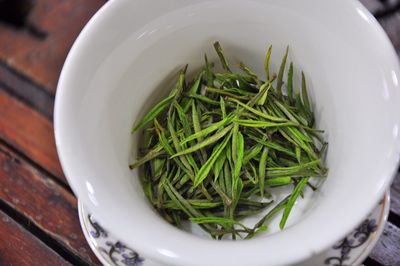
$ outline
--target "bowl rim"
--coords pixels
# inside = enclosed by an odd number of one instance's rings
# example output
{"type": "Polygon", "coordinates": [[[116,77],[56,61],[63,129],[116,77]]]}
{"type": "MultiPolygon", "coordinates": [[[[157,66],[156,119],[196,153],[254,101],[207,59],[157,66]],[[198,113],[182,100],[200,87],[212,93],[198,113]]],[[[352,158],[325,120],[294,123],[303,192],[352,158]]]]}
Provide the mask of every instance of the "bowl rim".
{"type": "MultiPolygon", "coordinates": [[[[108,230],[115,231],[115,235],[121,239],[126,240],[127,238],[120,229],[115,229],[107,226],[113,224],[110,217],[106,215],[88,199],[86,188],[82,188],[82,184],[78,177],[70,175],[72,164],[70,164],[71,158],[67,158],[62,141],[64,134],[59,126],[62,122],[62,114],[68,110],[63,98],[68,86],[66,86],[67,80],[70,79],[70,68],[76,60],[79,60],[78,56],[89,38],[85,38],[91,34],[97,26],[97,21],[106,19],[110,17],[113,10],[116,6],[120,5],[129,0],[116,0],[108,2],[91,18],[74,43],[67,57],[61,73],[57,88],[54,111],[54,128],[57,150],[62,168],[68,181],[76,195],[94,212],[97,211],[99,218],[103,221],[108,230]]],[[[370,210],[367,207],[359,216],[354,218],[352,223],[344,225],[345,229],[341,235],[327,235],[328,240],[322,241],[317,241],[313,247],[304,247],[300,245],[298,250],[292,252],[291,255],[284,259],[285,263],[292,263],[303,260],[315,253],[324,249],[342,237],[362,220],[367,215],[370,210]]],[[[147,243],[143,246],[132,246],[145,256],[170,263],[182,265],[187,265],[192,263],[192,256],[199,258],[198,254],[184,254],[180,253],[176,255],[166,254],[155,249],[155,243],[147,243]]],[[[394,177],[400,160],[396,159],[382,178],[384,181],[371,201],[375,205],[383,195],[394,177]]],[[[388,38],[379,24],[373,16],[356,0],[352,0],[347,2],[359,9],[368,20],[371,27],[378,28],[379,37],[386,39],[386,42],[390,42],[388,38]]],[[[207,248],[210,243],[201,240],[190,243],[201,249],[207,248]]],[[[228,252],[230,248],[236,248],[241,244],[235,243],[230,243],[225,245],[224,252],[228,252]]],[[[248,250],[256,248],[263,240],[252,240],[253,244],[249,246],[248,250]]],[[[251,260],[253,262],[258,265],[265,263],[265,258],[261,255],[260,258],[251,260]]],[[[205,2],[208,0],[192,0],[199,2],[205,2]]],[[[395,52],[391,44],[392,49],[391,53],[395,56],[395,52]]],[[[399,140],[396,145],[400,145],[399,140]]],[[[145,0],[136,0],[139,2],[145,0]]],[[[258,248],[259,252],[263,250],[258,248]]],[[[186,240],[192,239],[188,237],[186,240]]],[[[130,244],[128,240],[127,244],[130,244]]]]}

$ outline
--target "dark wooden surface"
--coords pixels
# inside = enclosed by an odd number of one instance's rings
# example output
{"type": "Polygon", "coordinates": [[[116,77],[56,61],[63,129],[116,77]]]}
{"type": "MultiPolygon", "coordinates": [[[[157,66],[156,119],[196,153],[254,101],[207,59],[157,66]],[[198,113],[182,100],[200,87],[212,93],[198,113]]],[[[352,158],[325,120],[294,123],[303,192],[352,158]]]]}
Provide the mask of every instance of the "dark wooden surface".
{"type": "MultiPolygon", "coordinates": [[[[19,22],[2,20],[0,9],[0,265],[96,265],[100,264],[89,248],[80,229],[77,211],[77,201],[67,184],[59,163],[55,149],[52,120],[56,84],[65,58],[73,42],[84,25],[97,10],[104,4],[106,0],[27,0],[32,6],[25,20],[19,22]]],[[[400,174],[398,174],[391,188],[391,208],[388,222],[385,227],[385,231],[364,265],[374,265],[400,266],[400,174]]],[[[387,33],[400,56],[400,0],[362,0],[363,4],[374,14],[387,33]]]]}

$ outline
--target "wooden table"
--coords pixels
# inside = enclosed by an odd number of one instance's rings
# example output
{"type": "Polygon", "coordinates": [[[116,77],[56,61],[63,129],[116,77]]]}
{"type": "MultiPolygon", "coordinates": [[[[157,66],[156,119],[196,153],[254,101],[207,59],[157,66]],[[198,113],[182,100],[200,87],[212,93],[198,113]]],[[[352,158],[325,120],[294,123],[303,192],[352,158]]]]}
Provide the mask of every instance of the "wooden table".
{"type": "MultiPolygon", "coordinates": [[[[87,21],[106,1],[100,0],[36,0],[25,21],[0,22],[0,265],[96,265],[100,264],[88,246],[81,231],[77,213],[77,201],[66,181],[58,160],[54,142],[52,119],[57,80],[67,53],[78,34],[87,21]]],[[[365,265],[400,265],[400,173],[391,188],[391,209],[388,222],[379,243],[366,261],[365,265]]],[[[400,0],[362,0],[368,9],[375,15],[388,34],[396,49],[400,54],[400,0]]]]}

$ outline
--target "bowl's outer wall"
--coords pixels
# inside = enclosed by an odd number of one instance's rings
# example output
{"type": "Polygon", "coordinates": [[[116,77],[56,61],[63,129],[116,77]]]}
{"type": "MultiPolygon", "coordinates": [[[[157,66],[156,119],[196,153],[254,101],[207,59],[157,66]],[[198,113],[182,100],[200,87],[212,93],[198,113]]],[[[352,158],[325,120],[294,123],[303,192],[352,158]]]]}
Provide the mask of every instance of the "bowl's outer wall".
{"type": "Polygon", "coordinates": [[[362,220],[379,199],[390,182],[398,161],[400,97],[399,92],[399,67],[393,48],[375,19],[356,1],[285,0],[207,1],[155,1],[114,0],[105,5],[86,26],[74,45],[67,59],[60,79],[56,98],[55,129],[57,147],[64,171],[75,193],[118,237],[144,255],[175,265],[266,265],[283,265],[304,259],[324,249],[348,232],[362,220]],[[311,210],[297,223],[281,233],[248,241],[218,242],[202,239],[180,231],[165,223],[152,211],[143,194],[135,171],[129,171],[128,164],[135,155],[138,138],[130,134],[132,123],[149,108],[154,101],[167,93],[168,86],[160,87],[161,81],[169,82],[181,66],[189,62],[191,72],[201,66],[204,52],[215,59],[211,43],[220,40],[232,62],[242,59],[260,74],[264,73],[262,64],[267,45],[273,44],[272,68],[276,70],[286,45],[290,45],[290,60],[295,63],[297,85],[301,69],[306,73],[319,127],[326,130],[329,143],[328,162],[330,172],[311,210]]]}

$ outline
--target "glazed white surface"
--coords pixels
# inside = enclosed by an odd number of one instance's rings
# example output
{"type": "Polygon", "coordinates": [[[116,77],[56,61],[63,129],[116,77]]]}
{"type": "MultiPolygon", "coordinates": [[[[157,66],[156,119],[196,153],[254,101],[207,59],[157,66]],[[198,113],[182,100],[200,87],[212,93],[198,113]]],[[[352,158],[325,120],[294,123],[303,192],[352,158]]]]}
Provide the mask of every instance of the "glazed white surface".
{"type": "MultiPolygon", "coordinates": [[[[292,266],[311,266],[332,265],[336,264],[340,261],[347,265],[358,266],[362,264],[376,244],[383,232],[389,211],[390,201],[389,192],[387,192],[384,197],[360,226],[345,237],[348,239],[347,245],[343,246],[343,239],[323,252],[292,266]],[[367,229],[364,227],[366,223],[370,225],[377,225],[372,229],[367,229]]],[[[126,246],[109,232],[104,233],[98,230],[100,229],[104,230],[95,217],[95,215],[90,214],[80,201],[78,202],[79,220],[85,237],[90,247],[99,260],[105,265],[113,266],[124,265],[151,266],[159,266],[163,265],[143,257],[130,248],[126,246]],[[113,248],[115,252],[110,252],[113,248]]]]}
{"type": "Polygon", "coordinates": [[[58,86],[54,119],[57,148],[63,169],[72,188],[81,201],[120,239],[146,257],[172,265],[287,265],[303,260],[327,248],[342,237],[364,219],[380,198],[390,183],[399,158],[400,93],[399,88],[400,73],[397,58],[388,39],[374,18],[357,1],[341,0],[334,1],[322,0],[255,0],[231,1],[173,0],[167,1],[145,0],[115,0],[107,3],[91,20],[79,36],[66,60],[58,86]],[[211,44],[218,39],[232,60],[241,59],[261,74],[263,57],[269,44],[273,44],[272,68],[277,69],[286,44],[291,46],[290,58],[298,71],[302,68],[307,76],[319,128],[325,129],[329,147],[327,162],[330,169],[328,178],[310,205],[302,203],[296,210],[298,214],[291,217],[290,226],[284,231],[271,235],[264,235],[249,241],[214,241],[200,238],[177,229],[161,220],[150,207],[139,184],[136,171],[129,171],[128,165],[136,151],[138,138],[130,134],[132,124],[157,100],[167,93],[168,88],[159,86],[165,81],[169,81],[184,64],[189,63],[189,72],[201,66],[204,53],[215,59],[211,44]]]}

